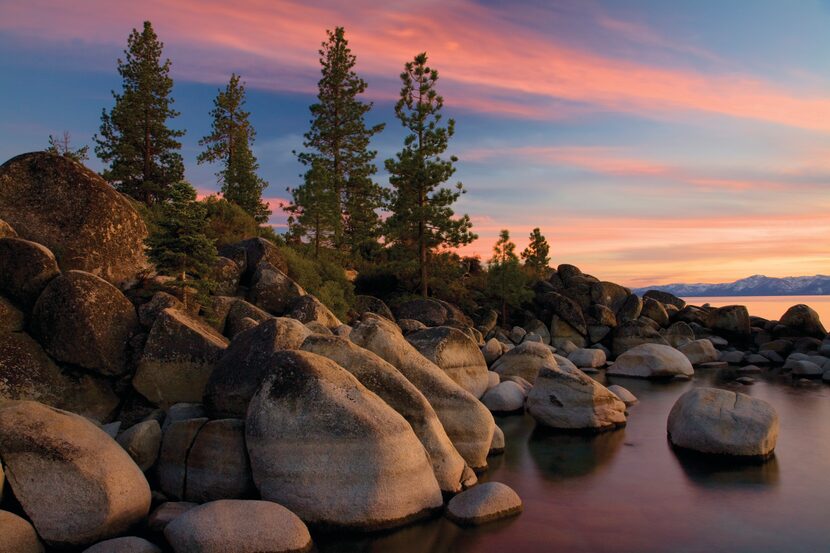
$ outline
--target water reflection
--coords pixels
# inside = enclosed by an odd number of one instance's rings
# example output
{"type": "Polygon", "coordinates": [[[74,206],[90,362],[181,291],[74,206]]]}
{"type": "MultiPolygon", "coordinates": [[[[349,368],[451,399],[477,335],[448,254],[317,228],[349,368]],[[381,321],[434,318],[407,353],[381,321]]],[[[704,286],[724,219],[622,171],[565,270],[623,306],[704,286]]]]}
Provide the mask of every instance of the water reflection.
{"type": "Polygon", "coordinates": [[[537,426],[531,435],[528,444],[528,450],[541,471],[544,479],[554,481],[587,475],[596,471],[611,460],[624,442],[625,432],[624,428],[597,434],[564,433],[537,426]]]}
{"type": "Polygon", "coordinates": [[[676,459],[682,468],[688,480],[697,486],[720,489],[729,488],[760,489],[779,485],[779,469],[778,460],[774,455],[766,460],[752,459],[741,461],[724,457],[704,455],[693,451],[672,447],[676,459]]]}

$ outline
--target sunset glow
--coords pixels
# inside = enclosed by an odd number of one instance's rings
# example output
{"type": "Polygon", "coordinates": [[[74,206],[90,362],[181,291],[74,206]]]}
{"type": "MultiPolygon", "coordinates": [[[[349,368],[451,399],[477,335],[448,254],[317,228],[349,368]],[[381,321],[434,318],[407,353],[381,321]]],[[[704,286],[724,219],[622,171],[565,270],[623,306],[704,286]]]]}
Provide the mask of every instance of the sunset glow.
{"type": "Polygon", "coordinates": [[[342,2],[148,0],[143,2],[31,0],[27,2],[0,1],[0,44],[6,54],[0,62],[5,75],[0,112],[0,158],[45,147],[47,135],[69,130],[77,144],[90,144],[98,126],[101,109],[111,107],[110,89],[117,87],[116,60],[131,29],[151,19],[172,61],[178,124],[189,129],[183,149],[188,177],[203,195],[216,190],[214,168],[196,165],[197,142],[210,125],[207,115],[214,92],[235,70],[251,88],[249,108],[259,133],[256,153],[271,187],[266,191],[277,229],[286,221],[278,205],[301,171],[291,152],[300,149],[319,73],[316,51],[328,28],[344,26],[375,105],[370,121],[387,121],[387,129],[374,143],[380,163],[399,149],[402,132],[392,114],[402,63],[424,50],[441,76],[439,87],[459,130],[449,149],[460,158],[457,176],[469,190],[457,207],[471,216],[480,239],[463,251],[487,258],[500,229],[507,228],[521,249],[535,226],[550,240],[553,263],[573,263],[602,278],[633,286],[672,282],[728,281],[759,273],[771,276],[830,274],[830,57],[830,5],[817,0],[801,2],[786,10],[781,2],[753,2],[753,22],[744,21],[742,8],[706,2],[683,6],[657,2],[500,2],[463,0],[383,3],[361,0],[342,2]]]}

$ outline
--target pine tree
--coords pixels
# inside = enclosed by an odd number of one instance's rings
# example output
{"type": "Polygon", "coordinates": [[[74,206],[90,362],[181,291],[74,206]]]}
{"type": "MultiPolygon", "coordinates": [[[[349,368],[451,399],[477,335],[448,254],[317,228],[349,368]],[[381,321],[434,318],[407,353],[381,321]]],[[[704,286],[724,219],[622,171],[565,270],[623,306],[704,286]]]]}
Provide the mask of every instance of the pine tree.
{"type": "Polygon", "coordinates": [[[455,247],[470,243],[478,237],[470,231],[471,223],[467,215],[455,218],[452,206],[465,191],[459,181],[453,189],[441,187],[455,172],[456,156],[445,159],[440,156],[447,150],[449,138],[454,134],[454,120],[448,119],[446,126],[441,126],[443,99],[435,90],[439,72],[427,66],[427,53],[415,55],[414,61],[406,63],[404,72],[400,76],[403,84],[395,110],[396,116],[409,133],[405,139],[403,148],[394,159],[386,160],[386,169],[390,173],[391,193],[388,207],[392,214],[387,220],[386,236],[389,241],[408,246],[419,266],[421,295],[427,297],[429,289],[429,267],[431,254],[437,249],[444,247],[455,247]]]}
{"type": "Polygon", "coordinates": [[[60,138],[49,135],[48,142],[49,146],[45,150],[50,153],[63,156],[78,162],[83,162],[88,160],[88,153],[89,147],[85,146],[74,150],[71,145],[71,137],[69,131],[64,131],[60,138]]]}
{"type": "Polygon", "coordinates": [[[168,197],[160,206],[160,215],[150,236],[145,240],[148,256],[160,273],[177,277],[182,284],[186,281],[188,276],[199,279],[207,276],[217,253],[214,241],[207,237],[204,231],[206,226],[207,210],[204,204],[196,201],[196,191],[189,183],[182,181],[172,185],[168,192],[168,197]]]}
{"type": "Polygon", "coordinates": [[[161,61],[163,46],[154,31],[150,22],[146,21],[141,32],[134,28],[129,38],[124,60],[118,59],[118,71],[122,78],[123,88],[121,93],[112,92],[116,103],[110,112],[103,110],[100,137],[96,135],[96,155],[109,166],[103,173],[104,178],[121,191],[150,205],[167,197],[172,186],[183,178],[184,168],[179,150],[181,146],[177,139],[184,135],[183,131],[169,129],[166,121],[179,115],[172,107],[173,100],[170,96],[173,82],[169,75],[171,63],[169,59],[161,61]]]}
{"type": "Polygon", "coordinates": [[[488,291],[501,302],[502,323],[506,325],[508,321],[508,307],[520,307],[523,301],[527,301],[532,297],[532,293],[526,286],[526,276],[521,269],[518,257],[515,252],[516,245],[510,239],[509,230],[502,230],[499,239],[494,246],[493,255],[489,261],[488,274],[488,291]]]}
{"type": "MultiPolygon", "coordinates": [[[[380,220],[377,211],[383,204],[383,189],[371,179],[377,170],[374,161],[377,152],[369,149],[370,139],[384,128],[383,124],[367,127],[365,119],[373,104],[357,98],[366,91],[367,83],[354,72],[356,58],[349,47],[342,26],[332,31],[327,31],[328,39],[319,51],[322,76],[318,84],[318,101],[310,107],[312,117],[310,129],[305,135],[304,147],[308,150],[297,155],[299,160],[315,175],[315,187],[323,181],[330,190],[333,201],[317,207],[307,205],[308,199],[318,197],[322,191],[302,191],[303,187],[310,185],[308,179],[294,191],[293,201],[287,208],[292,215],[291,207],[309,212],[324,208],[332,210],[321,218],[334,223],[332,244],[336,248],[354,255],[368,243],[377,242],[380,234],[380,220]]],[[[305,224],[304,219],[294,215],[294,226],[305,224]]],[[[309,229],[295,229],[295,234],[305,234],[309,229]]]]}
{"type": "Polygon", "coordinates": [[[243,109],[245,102],[245,85],[237,74],[232,74],[229,82],[224,91],[220,90],[214,100],[212,132],[199,141],[199,145],[206,148],[197,158],[198,164],[221,161],[222,169],[217,173],[223,197],[227,200],[240,206],[258,222],[263,223],[267,221],[270,211],[267,204],[262,201],[262,193],[268,184],[256,174],[259,166],[251,148],[255,137],[255,131],[249,120],[250,113],[243,109]]]}
{"type": "Polygon", "coordinates": [[[546,239],[541,233],[539,228],[534,228],[530,235],[530,240],[528,245],[522,253],[521,256],[524,261],[526,268],[537,278],[543,277],[546,269],[548,268],[550,260],[549,254],[550,248],[546,239]]]}
{"type": "Polygon", "coordinates": [[[319,258],[321,249],[325,247],[330,248],[334,247],[336,234],[340,224],[340,219],[338,215],[337,200],[334,189],[330,180],[331,174],[324,166],[323,160],[318,159],[314,161],[304,176],[304,184],[291,191],[293,202],[283,207],[290,215],[288,220],[289,232],[289,238],[302,242],[307,239],[314,247],[315,258],[319,258]]]}

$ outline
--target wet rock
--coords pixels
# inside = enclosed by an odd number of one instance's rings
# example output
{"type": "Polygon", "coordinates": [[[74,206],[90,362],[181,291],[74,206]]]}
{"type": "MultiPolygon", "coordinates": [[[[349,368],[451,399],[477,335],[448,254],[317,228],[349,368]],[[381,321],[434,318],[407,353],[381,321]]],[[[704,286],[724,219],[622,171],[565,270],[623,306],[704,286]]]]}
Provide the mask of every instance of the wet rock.
{"type": "Polygon", "coordinates": [[[142,538],[136,537],[120,537],[101,542],[85,550],[83,553],[162,553],[162,550],[154,544],[142,538]]]}
{"type": "Polygon", "coordinates": [[[155,463],[158,457],[161,444],[162,434],[160,424],[155,420],[148,420],[136,424],[124,431],[117,437],[117,441],[130,456],[139,468],[145,472],[151,468],[155,463]]]}
{"type": "Polygon", "coordinates": [[[706,338],[701,340],[697,340],[681,346],[678,348],[689,360],[694,365],[714,362],[719,360],[720,356],[719,352],[715,349],[714,345],[706,338]]]}
{"type": "Polygon", "coordinates": [[[0,553],[44,553],[44,548],[34,528],[29,522],[13,513],[6,511],[0,510],[0,553]]]}
{"type": "Polygon", "coordinates": [[[539,375],[527,399],[528,412],[540,423],[553,428],[567,429],[608,430],[625,424],[625,404],[606,388],[579,370],[545,367],[540,370],[539,375]]]}
{"type": "Polygon", "coordinates": [[[258,307],[274,315],[285,315],[291,308],[292,302],[298,298],[306,295],[305,290],[276,267],[266,262],[259,265],[254,273],[248,296],[249,301],[258,307]]]}
{"type": "Polygon", "coordinates": [[[34,152],[12,158],[0,167],[0,217],[12,225],[20,237],[42,244],[56,254],[57,260],[63,271],[74,270],[86,271],[115,284],[132,279],[146,264],[143,241],[148,234],[143,220],[127,199],[116,191],[97,174],[67,157],[40,152],[34,152]]]}
{"type": "Polygon", "coordinates": [[[214,368],[228,345],[227,339],[201,320],[169,308],[161,312],[151,330],[142,354],[136,374],[132,382],[135,389],[151,402],[165,406],[181,402],[200,402],[206,385],[214,368]]]}
{"type": "Polygon", "coordinates": [[[118,407],[119,399],[109,382],[93,375],[62,370],[51,360],[38,343],[23,332],[0,333],[0,399],[23,400],[33,400],[55,407],[80,414],[99,421],[108,419],[118,407]]]}
{"type": "Polygon", "coordinates": [[[483,355],[474,341],[461,331],[451,327],[433,327],[409,334],[406,338],[420,353],[447,373],[456,383],[475,397],[480,398],[487,388],[488,380],[488,371],[486,362],[483,355]]]}
{"type": "Polygon", "coordinates": [[[119,290],[106,281],[92,274],[79,271],[69,271],[51,281],[39,298],[33,310],[32,323],[34,333],[51,356],[59,361],[76,365],[103,375],[121,375],[127,370],[127,348],[129,340],[138,329],[138,319],[132,304],[119,290]]]}
{"type": "Polygon", "coordinates": [[[31,309],[42,292],[51,281],[60,274],[56,259],[50,250],[40,244],[19,238],[0,238],[0,292],[26,311],[31,309]]]}
{"type": "Polygon", "coordinates": [[[695,388],[680,396],[669,414],[667,428],[671,442],[676,446],[704,453],[736,456],[765,457],[772,453],[776,444],[779,428],[778,414],[768,402],[739,393],[715,388],[695,388]]]}
{"type": "Polygon", "coordinates": [[[281,317],[269,319],[235,337],[213,370],[205,388],[204,399],[205,405],[214,417],[223,418],[240,418],[246,415],[248,404],[267,373],[271,364],[272,357],[279,351],[299,348],[303,342],[311,333],[302,323],[294,319],[281,317]]]}
{"type": "Polygon", "coordinates": [[[681,375],[690,376],[694,374],[693,368],[688,358],[681,352],[667,345],[653,344],[642,344],[631,349],[617,358],[614,364],[608,368],[607,375],[616,375],[649,378],[660,378],[681,375]]]}
{"type": "Polygon", "coordinates": [[[461,525],[470,526],[479,525],[516,515],[522,512],[523,506],[520,497],[507,485],[497,482],[488,482],[461,493],[451,499],[447,507],[447,518],[461,525]]]}
{"type": "Polygon", "coordinates": [[[283,504],[311,524],[367,530],[396,526],[442,506],[442,496],[427,453],[404,418],[361,384],[357,379],[331,360],[308,352],[286,351],[275,354],[274,365],[250,404],[246,424],[246,438],[255,481],[263,499],[283,504]]]}
{"type": "Polygon", "coordinates": [[[455,447],[470,467],[476,469],[486,467],[486,458],[495,424],[492,415],[476,398],[457,384],[442,370],[419,353],[402,335],[396,326],[383,318],[366,314],[360,324],[356,325],[350,337],[352,342],[373,352],[394,366],[423,393],[432,406],[455,447]]]}
{"type": "Polygon", "coordinates": [[[11,488],[42,538],[52,546],[81,546],[119,535],[147,515],[150,505],[150,489],[141,471],[119,445],[91,422],[80,416],[29,401],[13,403],[0,409],[0,451],[11,488]]]}
{"type": "Polygon", "coordinates": [[[169,523],[163,533],[176,553],[274,553],[307,551],[313,544],[307,528],[301,519],[281,505],[266,501],[221,500],[204,504],[189,510],[169,523]]]}
{"type": "Polygon", "coordinates": [[[442,491],[448,493],[458,493],[467,482],[466,464],[451,442],[432,407],[422,393],[394,367],[373,353],[341,338],[322,336],[309,336],[302,345],[302,349],[325,357],[337,363],[357,378],[364,386],[377,395],[406,419],[430,456],[435,476],[442,491]]]}
{"type": "Polygon", "coordinates": [[[556,366],[556,361],[550,349],[543,344],[529,342],[521,344],[503,355],[491,366],[491,370],[497,373],[503,378],[511,376],[520,376],[531,383],[535,382],[536,376],[541,368],[547,366],[556,366]]]}

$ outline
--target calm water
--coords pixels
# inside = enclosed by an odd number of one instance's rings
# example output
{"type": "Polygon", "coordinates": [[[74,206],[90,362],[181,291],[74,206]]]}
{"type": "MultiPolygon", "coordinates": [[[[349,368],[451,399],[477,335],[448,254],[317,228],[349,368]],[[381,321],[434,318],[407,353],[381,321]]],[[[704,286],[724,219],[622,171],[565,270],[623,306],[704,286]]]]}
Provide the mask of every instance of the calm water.
{"type": "Polygon", "coordinates": [[[441,518],[373,538],[340,538],[327,543],[318,540],[319,551],[520,553],[537,551],[577,553],[743,553],[809,553],[830,551],[830,386],[819,383],[806,387],[793,387],[788,377],[773,378],[739,390],[772,403],[780,414],[781,430],[774,458],[763,465],[726,467],[678,456],[667,443],[665,424],[669,412],[677,397],[692,386],[713,385],[729,388],[711,371],[699,371],[692,382],[659,383],[614,377],[613,381],[630,389],[641,401],[632,407],[626,428],[595,436],[559,434],[539,430],[529,416],[497,417],[508,441],[505,455],[491,458],[491,470],[482,478],[508,483],[523,498],[525,510],[519,517],[475,529],[463,529],[441,518]]]}
{"type": "Polygon", "coordinates": [[[707,303],[717,307],[728,305],[745,305],[751,315],[759,316],[767,319],[778,320],[786,311],[790,307],[797,304],[805,304],[817,311],[825,327],[830,327],[830,296],[825,295],[821,296],[745,296],[723,297],[690,297],[682,298],[691,305],[701,305],[707,303]]]}

